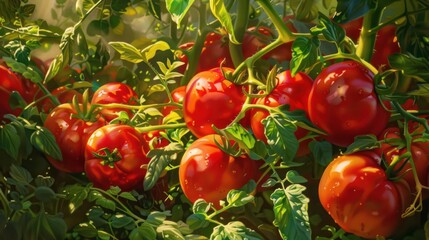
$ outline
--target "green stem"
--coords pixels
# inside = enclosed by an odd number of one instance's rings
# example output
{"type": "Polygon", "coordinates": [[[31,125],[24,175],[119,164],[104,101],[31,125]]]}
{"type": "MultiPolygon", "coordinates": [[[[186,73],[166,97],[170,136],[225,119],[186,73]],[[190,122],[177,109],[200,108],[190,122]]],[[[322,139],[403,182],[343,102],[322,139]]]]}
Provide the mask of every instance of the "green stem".
{"type": "Polygon", "coordinates": [[[280,37],[281,41],[285,43],[290,41],[294,38],[292,32],[287,27],[284,23],[283,20],[277,12],[273,7],[273,6],[269,0],[256,0],[271,20],[277,30],[279,34],[279,39],[280,37]]]}
{"type": "Polygon", "coordinates": [[[361,31],[358,42],[358,46],[356,50],[356,55],[368,62],[370,61],[372,56],[376,38],[376,31],[370,31],[374,28],[379,24],[381,14],[381,10],[379,9],[373,9],[375,10],[371,10],[364,16],[363,23],[361,31]]]}
{"type": "Polygon", "coordinates": [[[149,67],[158,77],[160,82],[163,86],[167,94],[168,99],[169,97],[169,102],[173,102],[173,101],[170,90],[166,81],[165,80],[155,68],[149,61],[145,61],[145,62],[149,67]]]}
{"type": "Polygon", "coordinates": [[[246,31],[247,27],[248,18],[249,12],[249,0],[239,0],[237,6],[237,18],[234,25],[234,32],[236,39],[240,44],[234,44],[233,42],[229,41],[229,49],[232,60],[234,64],[234,66],[238,66],[243,60],[242,41],[246,31]]]}
{"type": "Polygon", "coordinates": [[[5,216],[9,216],[10,212],[10,207],[8,203],[9,202],[7,198],[2,189],[0,189],[0,200],[3,206],[3,208],[5,211],[5,216]]]}
{"type": "Polygon", "coordinates": [[[174,102],[169,102],[167,103],[162,103],[143,105],[131,105],[118,103],[100,104],[94,104],[91,106],[108,109],[113,108],[117,108],[133,110],[144,110],[150,108],[159,108],[167,106],[172,106],[180,108],[182,107],[182,104],[174,102]]]}
{"type": "Polygon", "coordinates": [[[136,127],[136,130],[142,133],[157,130],[171,129],[182,128],[186,127],[186,123],[175,123],[177,124],[173,124],[157,125],[145,127],[136,127]]]}

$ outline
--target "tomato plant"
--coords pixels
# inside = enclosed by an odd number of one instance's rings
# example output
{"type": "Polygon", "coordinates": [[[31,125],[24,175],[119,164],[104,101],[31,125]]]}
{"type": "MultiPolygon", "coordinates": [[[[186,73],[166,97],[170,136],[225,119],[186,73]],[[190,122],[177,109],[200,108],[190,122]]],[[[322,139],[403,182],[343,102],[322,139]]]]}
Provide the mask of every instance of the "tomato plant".
{"type": "MultiPolygon", "coordinates": [[[[79,92],[77,90],[66,88],[68,87],[62,86],[53,90],[51,93],[52,96],[56,97],[61,104],[66,103],[72,103],[73,98],[76,97],[76,100],[80,103],[82,103],[83,99],[83,95],[79,92]]],[[[44,98],[39,104],[41,111],[46,112],[44,113],[49,113],[55,106],[51,99],[49,98],[44,98]]]]}
{"type": "Polygon", "coordinates": [[[15,91],[21,94],[22,94],[24,90],[23,87],[22,83],[17,77],[14,73],[5,67],[0,65],[0,74],[1,78],[0,93],[1,103],[0,101],[1,107],[0,113],[2,119],[5,114],[10,114],[19,115],[21,110],[19,109],[14,109],[10,106],[9,101],[10,96],[13,91],[15,91]]]}
{"type": "Polygon", "coordinates": [[[327,133],[326,139],[332,143],[341,146],[346,146],[352,143],[357,135],[372,134],[378,135],[385,127],[389,118],[389,113],[383,107],[374,90],[373,74],[367,69],[359,63],[352,61],[347,61],[334,64],[326,68],[319,74],[315,80],[309,96],[308,108],[310,119],[315,125],[319,127],[327,133]]]}
{"type": "Polygon", "coordinates": [[[225,78],[224,73],[232,72],[234,70],[227,68],[215,68],[208,71],[201,72],[195,75],[194,77],[187,86],[183,105],[184,119],[188,127],[195,136],[200,137],[210,134],[215,133],[211,125],[213,125],[220,129],[224,128],[233,121],[240,111],[245,99],[244,95],[239,87],[225,78]]]}
{"type": "Polygon", "coordinates": [[[83,155],[86,143],[91,134],[106,123],[104,119],[100,117],[95,117],[95,119],[89,119],[87,120],[85,116],[77,116],[81,110],[70,104],[65,103],[54,108],[47,117],[44,123],[44,127],[45,127],[54,134],[55,139],[62,153],[62,162],[49,156],[47,158],[54,167],[62,171],[76,173],[84,171],[84,165],[85,159],[83,155]]]}
{"type": "Polygon", "coordinates": [[[394,183],[388,180],[385,173],[373,158],[362,154],[356,154],[341,156],[332,161],[325,170],[320,180],[319,187],[319,197],[323,206],[333,218],[344,230],[365,238],[374,238],[378,236],[383,236],[387,237],[392,235],[401,222],[401,215],[402,205],[400,193],[394,183]]]}
{"type": "MultiPolygon", "coordinates": [[[[171,92],[172,100],[177,103],[182,103],[185,96],[185,94],[186,86],[181,86],[175,89],[171,92]]],[[[166,116],[172,111],[179,108],[172,106],[167,106],[163,108],[162,112],[164,116],[166,116]]]]}
{"type": "Polygon", "coordinates": [[[143,146],[144,140],[138,131],[132,127],[127,125],[120,125],[110,124],[102,127],[94,131],[89,138],[85,147],[85,171],[88,177],[95,186],[104,189],[109,189],[110,186],[117,186],[124,191],[128,191],[138,187],[145,175],[146,171],[143,166],[149,162],[143,146]]]}
{"type": "Polygon", "coordinates": [[[184,193],[191,202],[195,202],[197,199],[201,198],[208,202],[212,203],[216,208],[220,208],[220,201],[226,197],[229,190],[234,189],[239,189],[252,179],[254,179],[258,170],[255,161],[251,160],[248,156],[243,155],[238,157],[234,157],[224,152],[217,146],[216,142],[222,143],[221,136],[211,134],[198,139],[190,146],[184,154],[180,163],[179,174],[180,183],[184,193]]]}

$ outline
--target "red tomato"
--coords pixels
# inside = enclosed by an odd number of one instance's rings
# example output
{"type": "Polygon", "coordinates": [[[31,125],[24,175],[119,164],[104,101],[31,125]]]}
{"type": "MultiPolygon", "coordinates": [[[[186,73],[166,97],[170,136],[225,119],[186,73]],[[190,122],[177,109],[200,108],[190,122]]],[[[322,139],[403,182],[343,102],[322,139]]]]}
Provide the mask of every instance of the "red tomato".
{"type": "MultiPolygon", "coordinates": [[[[239,113],[245,100],[245,96],[242,92],[240,87],[229,81],[223,76],[220,68],[215,68],[208,71],[201,72],[194,76],[187,85],[186,92],[183,104],[184,119],[188,127],[193,134],[198,137],[202,137],[206,135],[216,133],[212,128],[213,125],[220,129],[227,127],[239,113]]],[[[232,72],[233,70],[229,68],[223,68],[223,71],[228,72],[232,72]]]]}
{"type": "Polygon", "coordinates": [[[193,202],[200,198],[212,203],[217,208],[221,207],[219,201],[225,198],[230,190],[240,188],[252,179],[255,179],[258,169],[256,161],[251,160],[248,156],[244,155],[235,158],[224,152],[216,145],[216,142],[222,144],[222,137],[214,134],[208,135],[198,139],[192,143],[184,154],[181,161],[179,169],[179,176],[180,184],[184,193],[189,200],[193,202]]]}
{"type": "MultiPolygon", "coordinates": [[[[250,27],[245,34],[242,41],[242,46],[243,56],[245,59],[252,56],[253,55],[274,40],[274,35],[271,29],[267,27],[261,26],[257,28],[255,27],[250,27]]],[[[262,57],[264,59],[268,59],[271,55],[267,54],[262,57]]]]}
{"type": "MultiPolygon", "coordinates": [[[[375,238],[379,236],[387,237],[393,234],[400,224],[403,206],[401,193],[396,184],[388,180],[384,171],[370,155],[356,153],[356,154],[341,156],[333,160],[325,170],[320,180],[319,187],[319,198],[322,205],[340,227],[346,231],[365,238],[375,238]]],[[[409,198],[411,194],[404,197],[409,198]]]]}
{"type": "Polygon", "coordinates": [[[97,129],[106,124],[105,120],[102,118],[98,118],[93,122],[74,117],[77,113],[76,109],[70,104],[61,104],[53,109],[46,118],[44,125],[53,134],[62,154],[63,159],[62,161],[58,161],[48,156],[49,162],[56,168],[62,171],[67,172],[76,173],[84,171],[84,149],[87,141],[91,134],[97,129]]]}
{"type": "Polygon", "coordinates": [[[1,65],[0,66],[0,119],[3,119],[4,114],[9,114],[18,115],[20,114],[22,110],[20,109],[12,109],[9,104],[9,102],[10,94],[14,91],[16,91],[22,95],[24,91],[24,89],[23,85],[21,81],[17,76],[17,75],[7,68],[1,65]]]}
{"type": "MultiPolygon", "coordinates": [[[[112,83],[107,83],[101,86],[97,89],[92,98],[91,104],[103,104],[118,103],[123,104],[138,105],[138,96],[134,90],[126,84],[118,82],[110,82],[112,83]]],[[[117,117],[119,112],[124,111],[131,115],[131,110],[120,108],[102,108],[101,113],[106,120],[110,121],[117,117]]]]}
{"type": "MultiPolygon", "coordinates": [[[[185,96],[185,94],[186,86],[180,86],[172,91],[171,93],[172,97],[172,100],[177,103],[182,103],[185,96]]],[[[171,106],[167,106],[163,108],[162,112],[164,116],[166,116],[172,111],[178,108],[176,107],[171,106]]]]}
{"type": "MultiPolygon", "coordinates": [[[[227,35],[223,35],[215,32],[210,32],[206,37],[202,51],[199,57],[196,73],[209,70],[213,68],[220,67],[220,64],[225,60],[223,67],[233,67],[233,65],[228,46],[227,35]]],[[[184,50],[188,50],[193,47],[194,43],[188,42],[178,47],[184,50]]],[[[180,60],[188,64],[188,58],[185,54],[179,56],[180,60]]],[[[183,72],[185,68],[185,64],[182,68],[183,72]]]]}
{"type": "MultiPolygon", "coordinates": [[[[71,103],[74,97],[75,96],[76,96],[79,103],[82,103],[83,99],[83,97],[81,93],[73,89],[66,88],[65,86],[61,86],[52,91],[51,94],[57,98],[61,104],[66,103],[71,103]]],[[[55,107],[53,103],[50,98],[45,98],[39,105],[42,112],[49,112],[55,107]]]]}
{"type": "Polygon", "coordinates": [[[85,171],[89,179],[95,186],[103,189],[107,189],[111,186],[116,186],[120,187],[122,191],[130,191],[142,184],[146,171],[144,165],[148,164],[150,159],[146,157],[144,146],[144,140],[139,132],[134,128],[128,125],[112,124],[101,127],[92,133],[87,142],[85,149],[85,171]]]}
{"type": "MultiPolygon", "coordinates": [[[[265,106],[276,107],[282,105],[289,104],[291,111],[299,109],[308,112],[308,98],[313,82],[311,78],[304,73],[297,73],[294,78],[291,75],[290,70],[277,74],[277,84],[270,94],[265,97],[257,99],[256,104],[267,105],[265,106]]],[[[264,127],[261,121],[270,115],[267,111],[256,108],[251,110],[251,127],[255,137],[267,143],[267,140],[264,131],[264,127]]],[[[308,141],[301,142],[297,155],[298,157],[309,153],[308,141]]],[[[298,128],[295,134],[298,139],[307,135],[308,131],[301,128],[298,128]]]]}
{"type": "MultiPolygon", "coordinates": [[[[292,59],[292,48],[293,42],[289,42],[281,45],[268,53],[270,59],[271,58],[277,60],[278,62],[289,61],[292,59]]],[[[291,21],[289,21],[295,17],[293,16],[288,16],[283,19],[283,21],[286,22],[286,25],[291,32],[298,32],[291,21]]]]}
{"type": "MultiPolygon", "coordinates": [[[[417,175],[421,184],[425,185],[429,174],[429,142],[413,142],[411,145],[411,152],[414,163],[416,167],[417,175]]],[[[381,147],[381,151],[384,157],[388,164],[391,164],[393,160],[406,152],[406,148],[398,149],[396,146],[389,144],[389,140],[401,139],[401,130],[398,128],[387,128],[381,135],[380,133],[380,138],[386,140],[386,143],[383,143],[381,147]]],[[[415,188],[416,184],[412,170],[409,162],[405,163],[407,159],[403,159],[395,165],[395,170],[398,171],[396,175],[401,177],[408,183],[414,193],[416,190],[415,188]]],[[[416,138],[421,136],[417,135],[416,138]]]]}
{"type": "Polygon", "coordinates": [[[377,135],[386,127],[390,113],[384,109],[378,99],[374,90],[373,74],[369,70],[359,63],[352,61],[346,61],[331,65],[323,70],[314,81],[309,97],[308,106],[310,119],[315,125],[323,130],[327,133],[326,140],[338,146],[346,146],[352,143],[357,135],[371,134],[377,135]]]}
{"type": "MultiPolygon", "coordinates": [[[[396,27],[393,25],[387,25],[379,30],[377,33],[377,37],[375,42],[373,55],[370,62],[377,68],[381,67],[383,65],[388,65],[388,56],[394,53],[400,52],[400,49],[397,37],[396,36],[396,27]]],[[[360,31],[362,27],[363,18],[359,18],[348,23],[341,25],[345,28],[346,33],[350,38],[356,42],[358,41],[360,35],[360,31]]]]}

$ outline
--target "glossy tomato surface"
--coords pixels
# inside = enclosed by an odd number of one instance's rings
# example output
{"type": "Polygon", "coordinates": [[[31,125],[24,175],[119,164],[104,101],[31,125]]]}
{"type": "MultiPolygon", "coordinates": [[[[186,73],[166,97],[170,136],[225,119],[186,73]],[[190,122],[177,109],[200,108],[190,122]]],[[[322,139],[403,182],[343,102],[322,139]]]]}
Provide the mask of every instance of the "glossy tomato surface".
{"type": "MultiPolygon", "coordinates": [[[[216,133],[212,128],[213,125],[220,129],[227,127],[235,118],[240,112],[245,100],[245,96],[242,92],[241,87],[236,85],[230,81],[225,79],[220,68],[216,68],[196,74],[187,85],[186,92],[183,104],[184,119],[187,126],[194,135],[198,137],[202,137],[206,135],[216,133]]],[[[223,72],[231,72],[234,70],[227,68],[223,68],[223,72]]]]}
{"type": "MultiPolygon", "coordinates": [[[[95,92],[91,100],[91,104],[105,104],[116,103],[133,105],[137,105],[139,97],[136,93],[131,87],[124,83],[118,82],[110,82],[112,83],[107,83],[101,86],[95,92]]],[[[131,115],[131,110],[123,108],[102,108],[101,113],[106,120],[110,121],[118,116],[119,112],[124,111],[131,115]]]]}
{"type": "Polygon", "coordinates": [[[338,157],[331,162],[325,170],[320,180],[319,187],[319,198],[322,205],[340,227],[348,232],[364,238],[375,238],[379,236],[389,237],[399,226],[401,222],[402,204],[402,200],[401,193],[395,184],[387,179],[385,172],[377,163],[377,161],[368,155],[356,153],[351,155],[346,155],[338,157]]]}
{"type": "Polygon", "coordinates": [[[48,156],[49,162],[56,168],[61,171],[73,173],[84,172],[84,150],[88,139],[93,132],[106,124],[105,120],[102,118],[97,118],[94,122],[85,120],[75,117],[77,113],[76,109],[70,104],[61,104],[53,109],[46,118],[44,125],[53,134],[62,154],[62,161],[59,161],[48,156]]]}
{"type": "Polygon", "coordinates": [[[92,183],[97,187],[104,189],[108,189],[112,186],[118,186],[124,191],[128,191],[142,186],[144,177],[146,173],[144,165],[148,164],[150,159],[146,157],[144,146],[144,140],[139,132],[134,128],[128,125],[110,124],[96,130],[90,137],[87,142],[85,149],[85,172],[92,183]]]}
{"type": "Polygon", "coordinates": [[[12,109],[9,103],[9,99],[12,92],[15,91],[21,94],[21,96],[24,91],[23,85],[21,81],[17,76],[15,76],[17,75],[7,68],[1,65],[0,66],[0,119],[3,119],[4,114],[9,114],[18,115],[21,113],[21,109],[12,109]]]}
{"type": "MultiPolygon", "coordinates": [[[[186,86],[181,86],[179,87],[174,89],[171,93],[172,98],[173,102],[180,103],[182,103],[185,96],[186,86]]],[[[166,116],[172,111],[178,109],[177,107],[171,106],[167,106],[163,108],[162,112],[164,116],[166,116]]]]}
{"type": "Polygon", "coordinates": [[[355,137],[359,135],[372,134],[378,135],[386,126],[390,115],[390,113],[384,109],[377,96],[374,90],[373,74],[364,66],[354,61],[347,61],[334,64],[322,70],[315,80],[310,93],[308,103],[308,108],[310,120],[318,127],[327,132],[326,140],[338,146],[347,146],[353,142],[355,137]]]}
{"type": "MultiPolygon", "coordinates": [[[[276,86],[268,96],[256,99],[258,100],[254,103],[271,107],[275,107],[288,104],[291,111],[296,110],[301,110],[308,111],[308,98],[313,82],[311,78],[304,73],[297,73],[293,78],[289,70],[277,74],[277,78],[278,80],[276,86]]],[[[267,143],[267,140],[264,131],[265,131],[262,120],[269,116],[269,112],[262,109],[255,108],[251,110],[251,127],[255,137],[267,143]]],[[[309,152],[308,145],[308,141],[303,141],[300,145],[297,155],[300,156],[307,154],[309,152]]],[[[295,134],[298,139],[303,137],[309,132],[299,127],[295,133],[295,134]]]]}
{"type": "Polygon", "coordinates": [[[232,189],[238,189],[257,176],[258,168],[255,161],[251,160],[248,156],[244,155],[238,157],[234,157],[224,152],[217,146],[215,141],[222,144],[221,136],[213,134],[200,138],[192,143],[184,154],[181,161],[179,169],[179,174],[180,184],[184,193],[189,200],[193,202],[200,198],[212,203],[216,208],[220,207],[219,201],[224,199],[227,195],[228,191],[232,189]]]}

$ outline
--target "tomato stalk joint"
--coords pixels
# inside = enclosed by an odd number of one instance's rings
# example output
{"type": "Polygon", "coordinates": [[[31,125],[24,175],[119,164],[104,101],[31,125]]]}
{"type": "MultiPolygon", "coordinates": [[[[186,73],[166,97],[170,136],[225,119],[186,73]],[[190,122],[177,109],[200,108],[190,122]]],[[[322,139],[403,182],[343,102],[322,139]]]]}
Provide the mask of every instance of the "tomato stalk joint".
{"type": "Polygon", "coordinates": [[[108,148],[103,148],[99,150],[97,151],[99,152],[93,152],[94,157],[96,157],[102,160],[100,163],[101,165],[106,166],[106,165],[110,167],[110,168],[114,168],[114,163],[121,160],[122,158],[122,157],[117,148],[113,149],[113,151],[112,151],[108,148]]]}

